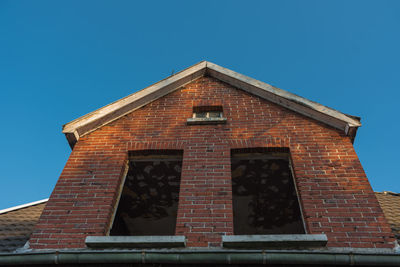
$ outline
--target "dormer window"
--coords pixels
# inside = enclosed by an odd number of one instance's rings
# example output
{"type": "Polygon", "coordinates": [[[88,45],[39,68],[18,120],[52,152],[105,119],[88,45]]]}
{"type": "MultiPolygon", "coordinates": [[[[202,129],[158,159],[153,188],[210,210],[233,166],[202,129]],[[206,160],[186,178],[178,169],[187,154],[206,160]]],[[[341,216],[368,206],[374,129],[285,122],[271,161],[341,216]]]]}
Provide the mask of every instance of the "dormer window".
{"type": "Polygon", "coordinates": [[[197,107],[193,107],[193,111],[192,118],[187,119],[187,124],[191,125],[200,124],[219,124],[226,123],[226,118],[223,117],[223,111],[222,106],[195,106],[197,107]]]}

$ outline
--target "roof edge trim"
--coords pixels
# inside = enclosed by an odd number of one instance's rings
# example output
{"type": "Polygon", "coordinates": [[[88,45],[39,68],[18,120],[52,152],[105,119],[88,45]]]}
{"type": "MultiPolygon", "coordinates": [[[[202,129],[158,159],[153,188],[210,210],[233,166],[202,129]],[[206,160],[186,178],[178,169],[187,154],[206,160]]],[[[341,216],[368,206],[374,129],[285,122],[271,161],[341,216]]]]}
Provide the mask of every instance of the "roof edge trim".
{"type": "Polygon", "coordinates": [[[0,210],[0,214],[3,214],[9,212],[14,211],[28,207],[33,206],[44,203],[48,201],[48,198],[28,203],[12,207],[6,209],[0,210]]]}
{"type": "Polygon", "coordinates": [[[247,92],[265,99],[294,111],[343,131],[343,132],[354,140],[357,128],[361,126],[360,120],[353,116],[342,113],[338,111],[302,97],[296,95],[289,92],[272,86],[268,84],[206,61],[202,61],[160,81],[150,86],[76,119],[64,125],[62,131],[66,136],[72,149],[80,137],[93,131],[153,101],[170,93],[200,77],[206,74],[247,92]]]}
{"type": "MultiPolygon", "coordinates": [[[[258,88],[284,99],[288,100],[306,107],[310,108],[319,112],[338,119],[348,123],[350,127],[357,127],[361,126],[360,121],[355,119],[350,115],[345,114],[336,110],[320,104],[284,90],[270,85],[261,81],[255,79],[222,67],[210,62],[207,62],[207,69],[215,71],[225,75],[227,77],[231,77],[239,84],[231,84],[235,81],[229,80],[225,81],[230,84],[250,92],[253,93],[253,88],[249,87],[244,87],[243,84],[246,84],[250,85],[255,88],[258,88]],[[242,84],[238,83],[241,82],[242,84]]],[[[218,79],[222,77],[220,76],[216,77],[215,73],[208,71],[212,76],[218,79]]],[[[277,101],[278,103],[282,105],[281,101],[277,101]]]]}
{"type": "MultiPolygon", "coordinates": [[[[63,126],[63,133],[69,133],[73,132],[84,125],[88,124],[109,114],[116,111],[149,95],[151,95],[166,87],[170,87],[181,80],[185,78],[190,77],[194,79],[202,76],[195,77],[197,72],[205,71],[207,61],[202,61],[194,65],[154,84],[139,91],[129,95],[105,106],[98,109],[74,120],[68,123],[63,126]]],[[[150,102],[156,99],[166,94],[161,95],[155,95],[155,98],[150,100],[150,102]]],[[[180,83],[178,87],[182,86],[180,83]]]]}

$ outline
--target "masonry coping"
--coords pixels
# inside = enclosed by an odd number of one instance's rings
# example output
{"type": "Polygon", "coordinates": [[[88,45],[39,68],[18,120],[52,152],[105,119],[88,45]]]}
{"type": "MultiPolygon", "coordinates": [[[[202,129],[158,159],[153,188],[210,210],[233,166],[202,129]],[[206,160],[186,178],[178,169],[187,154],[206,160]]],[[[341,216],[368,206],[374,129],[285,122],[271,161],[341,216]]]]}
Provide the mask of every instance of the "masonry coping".
{"type": "Polygon", "coordinates": [[[320,247],[325,246],[328,240],[326,234],[279,234],[277,235],[227,235],[222,237],[223,246],[227,248],[276,248],[313,247],[320,247]]]}
{"type": "Polygon", "coordinates": [[[185,236],[87,236],[85,242],[88,247],[93,248],[111,248],[115,247],[132,248],[162,248],[185,247],[185,236]]]}

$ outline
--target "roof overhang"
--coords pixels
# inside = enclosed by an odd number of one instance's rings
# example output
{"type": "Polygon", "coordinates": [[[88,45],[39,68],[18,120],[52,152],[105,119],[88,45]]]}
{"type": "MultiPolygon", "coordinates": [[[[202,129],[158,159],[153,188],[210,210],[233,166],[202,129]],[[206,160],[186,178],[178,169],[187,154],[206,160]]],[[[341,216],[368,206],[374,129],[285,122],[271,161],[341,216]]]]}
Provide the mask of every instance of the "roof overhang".
{"type": "Polygon", "coordinates": [[[80,137],[93,131],[157,99],[162,97],[203,76],[207,75],[213,77],[240,89],[287,108],[303,115],[324,123],[337,129],[341,130],[353,140],[356,134],[357,128],[361,126],[360,120],[358,117],[347,115],[338,111],[262,82],[206,61],[202,61],[184,70],[154,84],[148,87],[83,116],[68,123],[63,126],[63,132],[72,148],[80,137]]]}

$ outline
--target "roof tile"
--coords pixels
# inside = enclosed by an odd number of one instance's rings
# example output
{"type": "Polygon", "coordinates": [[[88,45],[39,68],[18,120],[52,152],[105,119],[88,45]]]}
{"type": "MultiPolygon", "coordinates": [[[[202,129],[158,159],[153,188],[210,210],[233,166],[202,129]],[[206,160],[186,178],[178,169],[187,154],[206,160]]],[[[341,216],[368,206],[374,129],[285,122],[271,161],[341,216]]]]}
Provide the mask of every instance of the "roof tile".
{"type": "Polygon", "coordinates": [[[31,233],[39,218],[46,203],[43,203],[19,209],[10,211],[0,214],[0,252],[10,252],[14,251],[19,248],[23,247],[28,240],[31,233]]]}
{"type": "Polygon", "coordinates": [[[385,216],[393,231],[397,239],[400,240],[400,194],[386,191],[382,192],[377,192],[375,193],[380,205],[381,206],[385,216]]]}

